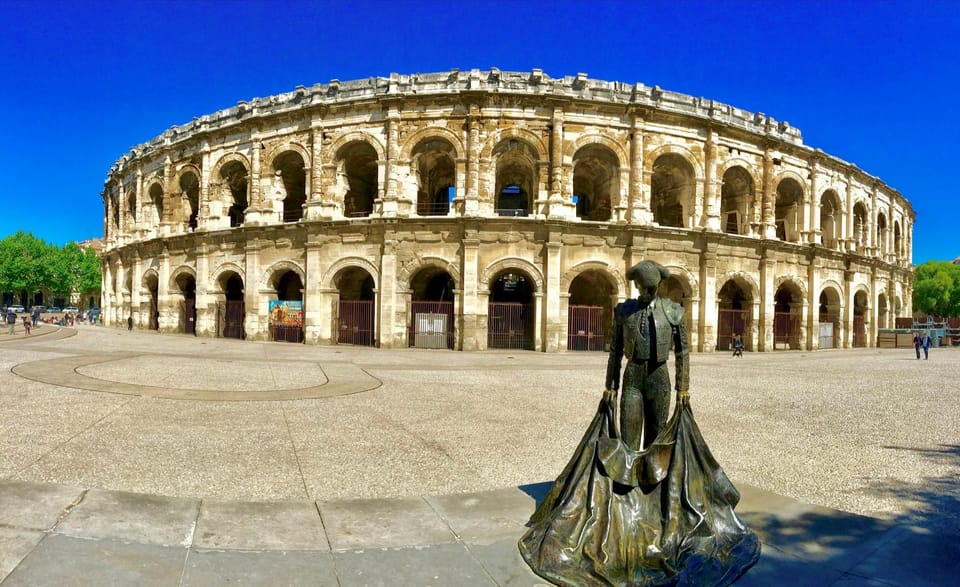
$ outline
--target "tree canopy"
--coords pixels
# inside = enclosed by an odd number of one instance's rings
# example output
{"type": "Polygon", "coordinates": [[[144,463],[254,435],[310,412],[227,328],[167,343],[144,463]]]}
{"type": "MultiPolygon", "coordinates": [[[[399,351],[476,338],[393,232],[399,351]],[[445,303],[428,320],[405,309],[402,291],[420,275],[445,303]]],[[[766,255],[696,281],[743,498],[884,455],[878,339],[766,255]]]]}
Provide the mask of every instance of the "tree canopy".
{"type": "Polygon", "coordinates": [[[960,266],[944,261],[929,261],[916,267],[915,274],[913,300],[913,311],[943,317],[960,316],[960,266]]]}
{"type": "Polygon", "coordinates": [[[25,292],[29,295],[44,290],[53,294],[68,295],[72,293],[88,294],[99,293],[101,285],[101,264],[97,252],[92,249],[83,249],[73,242],[61,247],[47,243],[31,234],[20,231],[0,241],[0,292],[25,292]]]}

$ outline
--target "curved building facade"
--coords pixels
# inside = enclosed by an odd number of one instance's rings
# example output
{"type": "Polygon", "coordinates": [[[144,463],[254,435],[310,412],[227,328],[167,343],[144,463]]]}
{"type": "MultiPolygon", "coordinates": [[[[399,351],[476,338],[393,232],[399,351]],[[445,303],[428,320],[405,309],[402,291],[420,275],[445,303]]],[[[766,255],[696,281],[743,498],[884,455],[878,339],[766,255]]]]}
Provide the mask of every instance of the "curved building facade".
{"type": "Polygon", "coordinates": [[[103,315],[107,325],[211,336],[333,344],[459,349],[516,348],[543,351],[602,350],[613,305],[634,295],[623,272],[641,259],[652,258],[672,269],[661,293],[683,304],[694,350],[728,349],[733,334],[742,334],[748,350],[839,348],[875,345],[877,329],[889,327],[912,306],[911,246],[915,212],[900,193],[853,165],[803,144],[799,130],[765,115],[644,85],[592,80],[584,74],[555,79],[538,70],[522,73],[494,70],[407,75],[323,84],[249,102],[195,119],[131,150],[111,168],[104,188],[103,315]]]}

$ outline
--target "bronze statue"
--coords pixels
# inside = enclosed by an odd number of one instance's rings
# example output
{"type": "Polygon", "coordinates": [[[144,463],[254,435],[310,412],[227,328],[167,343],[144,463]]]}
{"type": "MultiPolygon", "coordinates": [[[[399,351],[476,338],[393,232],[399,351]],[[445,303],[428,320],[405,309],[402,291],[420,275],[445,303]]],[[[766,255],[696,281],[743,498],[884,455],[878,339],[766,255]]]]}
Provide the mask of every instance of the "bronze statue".
{"type": "Polygon", "coordinates": [[[667,269],[652,261],[644,261],[629,269],[626,276],[636,284],[640,296],[616,306],[606,377],[606,387],[597,412],[568,464],[529,521],[529,529],[518,543],[522,557],[539,576],[563,586],[730,585],[759,559],[760,545],[756,535],[743,526],[734,511],[740,495],[711,454],[693,418],[689,397],[689,346],[681,305],[655,295],[660,282],[670,274],[667,269]],[[669,419],[670,383],[666,359],[672,346],[676,363],[676,405],[669,419]],[[622,358],[626,357],[618,430],[615,403],[622,358]]]}

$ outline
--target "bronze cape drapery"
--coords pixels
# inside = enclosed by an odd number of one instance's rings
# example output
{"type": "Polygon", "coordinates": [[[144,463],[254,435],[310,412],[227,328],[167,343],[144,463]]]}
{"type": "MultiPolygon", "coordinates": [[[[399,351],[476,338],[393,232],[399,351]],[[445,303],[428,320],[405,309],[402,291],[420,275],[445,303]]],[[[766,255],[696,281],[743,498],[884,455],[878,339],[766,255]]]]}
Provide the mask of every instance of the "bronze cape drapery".
{"type": "Polygon", "coordinates": [[[731,585],[759,559],[760,547],[757,537],[741,523],[733,510],[741,497],[710,452],[696,424],[688,400],[678,399],[673,415],[652,445],[642,452],[634,452],[619,440],[616,428],[614,396],[605,393],[596,414],[574,454],[530,520],[530,527],[518,544],[524,560],[540,576],[561,586],[731,585]]]}

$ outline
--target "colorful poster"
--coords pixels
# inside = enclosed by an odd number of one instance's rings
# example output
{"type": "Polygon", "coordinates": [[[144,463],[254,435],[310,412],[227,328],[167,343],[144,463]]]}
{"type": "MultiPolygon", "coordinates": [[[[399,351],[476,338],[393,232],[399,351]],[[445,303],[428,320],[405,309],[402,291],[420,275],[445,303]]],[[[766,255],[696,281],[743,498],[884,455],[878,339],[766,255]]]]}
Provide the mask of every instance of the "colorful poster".
{"type": "Polygon", "coordinates": [[[288,301],[270,300],[269,305],[270,325],[290,325],[303,326],[303,316],[302,301],[288,301]]]}

